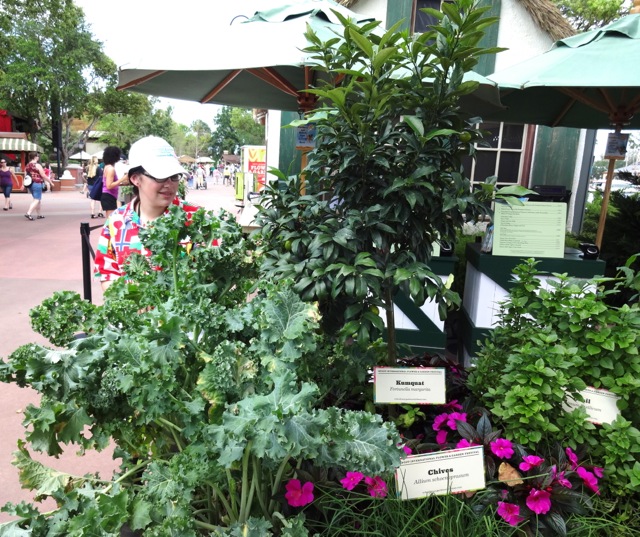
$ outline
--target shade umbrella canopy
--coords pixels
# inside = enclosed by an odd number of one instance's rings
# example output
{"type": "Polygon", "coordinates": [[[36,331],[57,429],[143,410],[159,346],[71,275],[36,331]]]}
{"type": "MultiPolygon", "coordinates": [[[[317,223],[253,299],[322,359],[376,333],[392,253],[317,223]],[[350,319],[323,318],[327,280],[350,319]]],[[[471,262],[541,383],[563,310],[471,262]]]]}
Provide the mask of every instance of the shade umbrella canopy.
{"type": "MultiPolygon", "coordinates": [[[[517,123],[526,123],[579,128],[599,129],[614,128],[618,134],[622,128],[640,129],[640,77],[637,72],[640,61],[640,14],[632,14],[624,17],[602,28],[582,33],[556,42],[548,52],[489,76],[501,89],[501,101],[508,109],[489,115],[486,119],[517,123]]],[[[598,248],[602,244],[615,161],[612,157],[609,164],[596,240],[598,248]]]]}
{"type": "Polygon", "coordinates": [[[199,157],[196,159],[196,163],[212,163],[214,162],[211,158],[207,157],[199,157]]]}
{"type": "Polygon", "coordinates": [[[74,154],[69,157],[70,160],[90,160],[92,155],[84,151],[80,151],[80,152],[74,154]]]}
{"type": "Polygon", "coordinates": [[[501,90],[501,101],[508,109],[485,118],[500,121],[580,128],[603,129],[620,124],[625,128],[640,129],[640,76],[638,71],[640,64],[640,13],[624,17],[602,28],[582,33],[559,41],[547,52],[489,76],[490,80],[497,82],[501,90]]]}
{"type": "Polygon", "coordinates": [[[92,154],[91,153],[91,157],[95,157],[102,160],[104,151],[102,150],[99,151],[92,154]]]}
{"type": "MultiPolygon", "coordinates": [[[[302,50],[309,45],[305,36],[308,25],[324,42],[345,31],[334,11],[359,23],[372,21],[353,12],[331,0],[303,0],[256,12],[248,21],[232,25],[227,31],[216,35],[217,42],[240,44],[231,48],[228,54],[175,54],[175,44],[169,40],[153,43],[138,61],[120,67],[118,88],[158,96],[231,106],[296,111],[313,109],[315,97],[305,93],[305,89],[317,85],[321,73],[312,69],[316,62],[302,50]]],[[[463,109],[476,115],[501,109],[499,93],[495,83],[476,73],[465,73],[464,80],[478,81],[480,85],[475,92],[462,98],[463,109]]],[[[210,36],[197,35],[190,45],[193,51],[210,51],[210,36]]]]}
{"type": "MultiPolygon", "coordinates": [[[[308,24],[323,40],[335,37],[335,32],[344,29],[332,9],[361,23],[367,20],[331,0],[308,0],[259,11],[249,21],[232,24],[226,31],[216,34],[216,42],[229,44],[225,52],[210,53],[210,36],[203,32],[197,32],[189,42],[192,53],[175,54],[175,42],[164,38],[151,44],[138,61],[120,67],[118,89],[127,89],[151,95],[232,106],[296,111],[312,107],[312,99],[302,91],[313,84],[317,73],[312,71],[309,55],[301,51],[309,45],[305,36],[308,24]],[[193,51],[204,51],[200,55],[193,51]]],[[[160,30],[157,35],[165,35],[160,30]]]]}

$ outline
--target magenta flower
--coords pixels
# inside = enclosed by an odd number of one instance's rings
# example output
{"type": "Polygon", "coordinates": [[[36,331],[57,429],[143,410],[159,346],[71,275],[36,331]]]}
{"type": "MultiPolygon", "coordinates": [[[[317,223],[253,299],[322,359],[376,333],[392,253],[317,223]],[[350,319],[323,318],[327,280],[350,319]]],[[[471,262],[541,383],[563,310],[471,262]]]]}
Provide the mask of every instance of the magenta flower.
{"type": "Polygon", "coordinates": [[[516,504],[509,503],[503,502],[498,502],[497,514],[503,518],[507,523],[513,526],[517,526],[524,518],[520,515],[520,507],[516,504]]]}
{"type": "Polygon", "coordinates": [[[434,418],[434,422],[432,426],[433,430],[438,431],[439,431],[444,423],[448,420],[449,415],[448,413],[444,413],[439,415],[434,418]]]}
{"type": "Polygon", "coordinates": [[[576,469],[578,465],[578,458],[571,448],[567,447],[565,450],[565,452],[571,464],[572,469],[576,469]]]}
{"type": "Polygon", "coordinates": [[[593,473],[597,476],[595,477],[602,478],[604,475],[604,469],[600,467],[594,467],[593,469],[593,473]]]}
{"type": "Polygon", "coordinates": [[[441,430],[437,432],[436,438],[436,442],[441,445],[446,443],[447,439],[447,434],[449,433],[445,430],[441,430]]]}
{"type": "Polygon", "coordinates": [[[537,514],[546,514],[551,508],[550,493],[545,490],[537,489],[533,488],[530,493],[526,500],[527,507],[537,514]]]}
{"type": "Polygon", "coordinates": [[[565,476],[565,472],[561,472],[555,476],[555,479],[557,483],[566,488],[572,488],[572,484],[571,483],[565,476]]]}
{"type": "Polygon", "coordinates": [[[345,489],[350,491],[354,489],[362,480],[364,478],[364,474],[357,472],[347,472],[345,478],[341,479],[340,482],[345,489]]]}
{"type": "Polygon", "coordinates": [[[446,408],[454,410],[462,410],[463,406],[458,403],[458,400],[453,400],[448,403],[444,405],[442,405],[446,408]]]}
{"type": "Polygon", "coordinates": [[[478,444],[469,442],[468,440],[463,438],[456,444],[456,448],[468,448],[478,444]]]}
{"type": "Polygon", "coordinates": [[[449,416],[447,421],[447,425],[451,430],[456,431],[457,427],[456,420],[459,420],[465,422],[467,421],[467,413],[452,412],[449,416]]]}
{"type": "Polygon", "coordinates": [[[412,454],[412,449],[409,447],[405,445],[403,445],[402,448],[405,453],[405,454],[410,455],[412,454]]]}
{"type": "Polygon", "coordinates": [[[493,453],[498,457],[504,459],[508,459],[512,457],[514,453],[512,443],[507,439],[499,438],[490,443],[490,448],[493,453]]]}
{"type": "Polygon", "coordinates": [[[367,486],[367,490],[372,497],[377,498],[383,498],[387,496],[387,486],[385,482],[382,478],[375,476],[377,477],[365,477],[365,482],[367,486]]]}
{"type": "Polygon", "coordinates": [[[531,469],[540,465],[545,460],[539,456],[533,455],[529,455],[524,457],[523,458],[523,462],[519,466],[520,470],[527,471],[531,469]]]}
{"type": "Polygon", "coordinates": [[[598,480],[596,476],[591,472],[582,467],[578,467],[576,470],[577,474],[581,477],[585,485],[595,493],[599,495],[600,493],[598,486],[598,480]]]}
{"type": "Polygon", "coordinates": [[[287,491],[285,497],[291,507],[301,507],[312,502],[314,498],[313,493],[314,486],[312,482],[305,482],[303,486],[298,479],[291,479],[286,485],[285,487],[287,491]]]}

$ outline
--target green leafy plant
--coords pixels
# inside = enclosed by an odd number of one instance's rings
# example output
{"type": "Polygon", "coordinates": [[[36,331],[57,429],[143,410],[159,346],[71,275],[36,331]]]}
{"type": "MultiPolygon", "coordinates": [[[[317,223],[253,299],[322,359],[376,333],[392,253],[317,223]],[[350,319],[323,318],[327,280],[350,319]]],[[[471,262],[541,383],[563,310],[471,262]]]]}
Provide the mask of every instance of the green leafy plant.
{"type": "Polygon", "coordinates": [[[347,383],[367,372],[345,373],[348,365],[374,363],[379,353],[336,345],[318,333],[318,313],[315,305],[303,303],[285,282],[257,284],[254,245],[244,237],[232,216],[198,211],[188,223],[182,211],[174,209],[140,234],[144,244],[155,253],[148,259],[132,254],[125,267],[126,276],[115,281],[105,293],[105,306],[86,310],[77,294],[54,302],[61,311],[82,311],[84,315],[71,315],[61,331],[83,330],[88,337],[70,343],[65,349],[52,349],[33,344],[18,348],[0,368],[0,380],[35,388],[41,395],[40,404],[25,409],[26,440],[15,455],[23,484],[35,491],[36,498],[53,497],[59,507],[51,513],[41,513],[27,504],[4,506],[5,511],[21,519],[0,530],[66,535],[118,534],[123,523],[148,535],[236,535],[254,527],[257,534],[305,535],[296,514],[283,498],[283,485],[306,464],[313,468],[351,469],[376,474],[392,470],[400,461],[399,437],[394,426],[367,412],[341,409],[326,403],[347,391],[347,383]],[[65,444],[100,449],[114,441],[123,465],[112,481],[57,472],[31,458],[30,449],[56,456],[65,444]],[[338,372],[320,375],[321,384],[314,382],[313,370],[324,356],[338,372]],[[345,377],[336,392],[329,387],[334,377],[345,377]]]}
{"type": "Polygon", "coordinates": [[[640,313],[637,304],[616,308],[605,304],[606,293],[602,291],[603,278],[586,281],[573,280],[564,275],[557,274],[543,286],[534,261],[530,260],[515,268],[517,280],[508,298],[501,306],[498,324],[483,344],[474,369],[470,374],[469,387],[496,418],[508,437],[529,448],[547,451],[558,442],[575,449],[584,444],[592,460],[606,468],[605,486],[611,493],[621,495],[638,490],[637,472],[639,462],[638,417],[635,411],[640,393],[638,341],[640,336],[640,313]],[[564,406],[568,396],[582,402],[580,391],[588,386],[606,389],[619,396],[618,407],[622,415],[611,424],[596,426],[587,421],[584,406],[571,410],[564,406]]]}
{"type": "Polygon", "coordinates": [[[388,364],[396,364],[396,349],[393,298],[400,289],[420,305],[426,300],[437,300],[442,317],[460,299],[428,267],[436,240],[452,242],[465,217],[485,209],[472,191],[460,160],[474,150],[469,141],[481,139],[481,134],[461,109],[460,98],[476,89],[477,82],[463,81],[463,75],[477,64],[479,55],[496,51],[477,47],[484,29],[496,20],[483,17],[485,10],[470,0],[462,0],[442,5],[442,12],[431,11],[441,22],[435,29],[414,37],[398,30],[398,25],[383,33],[374,22],[360,27],[342,18],[343,31],[326,44],[310,31],[308,52],[317,63],[319,70],[331,73],[333,81],[311,91],[324,104],[303,121],[315,123],[318,142],[301,177],[287,178],[277,171],[278,182],[267,189],[258,217],[264,246],[264,268],[272,278],[294,278],[296,291],[307,301],[319,301],[325,330],[366,343],[385,333],[388,344],[388,364]],[[378,313],[378,308],[386,315],[386,327],[378,313]]]}

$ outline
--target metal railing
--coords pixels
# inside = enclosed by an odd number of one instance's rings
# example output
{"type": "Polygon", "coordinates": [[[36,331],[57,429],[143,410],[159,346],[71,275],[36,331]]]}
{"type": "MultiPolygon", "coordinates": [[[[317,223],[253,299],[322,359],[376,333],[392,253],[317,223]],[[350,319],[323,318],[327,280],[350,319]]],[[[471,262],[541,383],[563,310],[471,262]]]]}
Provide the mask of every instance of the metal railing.
{"type": "Polygon", "coordinates": [[[103,225],[91,226],[87,223],[80,223],[80,229],[82,252],[82,265],[83,287],[84,299],[92,303],[92,295],[91,282],[92,278],[91,263],[95,258],[95,253],[90,242],[90,234],[92,230],[98,229],[103,227],[103,225]]]}

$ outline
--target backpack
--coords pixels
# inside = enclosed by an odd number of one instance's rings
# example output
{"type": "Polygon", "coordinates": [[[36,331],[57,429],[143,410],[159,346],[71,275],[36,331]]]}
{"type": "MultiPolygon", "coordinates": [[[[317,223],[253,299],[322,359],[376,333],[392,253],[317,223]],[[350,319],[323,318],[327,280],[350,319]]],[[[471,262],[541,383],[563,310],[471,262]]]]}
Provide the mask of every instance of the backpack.
{"type": "Polygon", "coordinates": [[[91,187],[89,193],[90,198],[97,201],[101,200],[103,184],[103,178],[101,174],[100,176],[96,176],[96,180],[91,187]]]}

